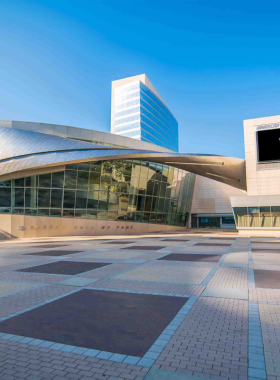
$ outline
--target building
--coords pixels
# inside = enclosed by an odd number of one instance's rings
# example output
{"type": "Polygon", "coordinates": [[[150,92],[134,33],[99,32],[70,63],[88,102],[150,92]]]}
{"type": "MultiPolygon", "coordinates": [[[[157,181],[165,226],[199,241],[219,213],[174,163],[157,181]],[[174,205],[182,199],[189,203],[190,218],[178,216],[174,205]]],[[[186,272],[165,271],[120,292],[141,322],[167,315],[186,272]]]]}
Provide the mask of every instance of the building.
{"type": "Polygon", "coordinates": [[[152,143],[169,149],[178,153],[178,123],[146,75],[140,75],[118,80],[112,82],[111,105],[111,133],[132,138],[143,141],[152,143]]]}
{"type": "Polygon", "coordinates": [[[241,196],[233,196],[230,198],[234,213],[237,227],[242,233],[247,233],[252,230],[257,231],[270,231],[274,232],[280,229],[280,116],[273,116],[244,121],[244,134],[245,148],[247,187],[246,193],[241,196]]]}
{"type": "Polygon", "coordinates": [[[234,227],[233,214],[236,227],[241,234],[256,233],[280,234],[280,116],[244,120],[244,139],[246,160],[218,155],[178,153],[155,144],[119,135],[78,128],[40,123],[13,121],[0,121],[1,150],[0,155],[0,228],[4,234],[20,237],[109,234],[149,232],[178,230],[188,227],[234,227]]]}
{"type": "Polygon", "coordinates": [[[151,143],[135,140],[127,137],[85,129],[39,123],[12,121],[0,121],[0,136],[2,144],[0,154],[0,227],[2,233],[18,237],[34,237],[51,236],[138,233],[185,229],[190,223],[190,216],[195,183],[195,174],[227,184],[246,191],[245,160],[214,155],[176,153],[151,143]]]}
{"type": "Polygon", "coordinates": [[[231,204],[230,197],[235,196],[244,196],[245,192],[244,191],[223,183],[201,176],[197,175],[195,182],[194,193],[191,211],[192,227],[197,228],[236,228],[231,204]]]}
{"type": "MultiPolygon", "coordinates": [[[[165,147],[176,152],[178,151],[178,124],[176,120],[164,103],[162,99],[146,75],[144,74],[118,80],[112,82],[111,105],[111,132],[118,135],[127,136],[138,140],[151,142],[159,146],[165,147]],[[164,127],[160,122],[162,119],[164,127]]],[[[191,226],[197,227],[236,228],[230,201],[230,196],[244,195],[241,191],[230,186],[201,176],[196,177],[194,196],[191,209],[192,219],[191,226]]]]}

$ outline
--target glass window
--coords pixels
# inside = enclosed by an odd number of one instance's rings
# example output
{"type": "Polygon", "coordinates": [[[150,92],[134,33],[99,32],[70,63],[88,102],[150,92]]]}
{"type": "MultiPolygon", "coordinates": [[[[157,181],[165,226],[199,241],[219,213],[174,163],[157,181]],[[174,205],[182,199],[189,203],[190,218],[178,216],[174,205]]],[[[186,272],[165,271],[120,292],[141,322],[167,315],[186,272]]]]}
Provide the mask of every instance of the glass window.
{"type": "Polygon", "coordinates": [[[232,216],[228,216],[230,217],[222,217],[222,224],[234,225],[235,224],[234,217],[232,216]]]}
{"type": "Polygon", "coordinates": [[[137,208],[137,195],[130,194],[129,197],[128,206],[128,210],[131,211],[135,212],[137,208]]]}
{"type": "Polygon", "coordinates": [[[12,205],[15,207],[24,207],[24,188],[15,188],[17,189],[13,189],[12,196],[12,205]]]}
{"type": "Polygon", "coordinates": [[[270,206],[266,206],[264,207],[260,207],[260,221],[261,227],[271,227],[272,223],[271,210],[270,206]]]}
{"type": "Polygon", "coordinates": [[[132,221],[130,222],[135,221],[136,215],[136,213],[134,212],[129,212],[127,215],[126,220],[128,221],[132,221]]]}
{"type": "Polygon", "coordinates": [[[74,210],[68,209],[69,210],[65,209],[63,211],[62,217],[63,215],[63,217],[74,218],[74,210]]]}
{"type": "Polygon", "coordinates": [[[100,188],[100,173],[92,172],[90,173],[89,184],[89,190],[99,190],[100,188]]]}
{"type": "Polygon", "coordinates": [[[40,216],[49,216],[49,209],[38,209],[37,215],[40,216]]]}
{"type": "Polygon", "coordinates": [[[90,219],[97,219],[97,210],[91,210],[87,209],[87,212],[86,217],[90,219]]]}
{"type": "Polygon", "coordinates": [[[63,171],[61,172],[52,173],[52,188],[63,188],[64,177],[64,173],[63,171]]]}
{"type": "Polygon", "coordinates": [[[166,183],[167,182],[168,174],[168,166],[164,165],[163,166],[162,177],[162,181],[166,183]]]}
{"type": "Polygon", "coordinates": [[[75,218],[86,218],[86,209],[75,209],[75,218]]]}
{"type": "Polygon", "coordinates": [[[280,227],[280,206],[271,206],[271,211],[272,223],[272,227],[280,227]]]}
{"type": "Polygon", "coordinates": [[[42,174],[44,175],[39,175],[39,187],[45,187],[50,188],[51,186],[51,174],[42,174]]]}
{"type": "Polygon", "coordinates": [[[137,177],[133,176],[132,178],[131,176],[130,189],[130,193],[134,194],[138,194],[139,186],[139,177],[137,177]]]}
{"type": "MultiPolygon", "coordinates": [[[[102,210],[108,210],[109,200],[109,193],[106,191],[100,191],[99,194],[99,209],[102,210]]],[[[107,217],[106,218],[107,220],[107,217]]]]}
{"type": "Polygon", "coordinates": [[[0,182],[0,187],[11,187],[11,180],[7,181],[0,182]]]}
{"type": "Polygon", "coordinates": [[[35,208],[25,208],[25,213],[26,215],[35,216],[37,215],[37,209],[35,208]]]}
{"type": "MultiPolygon", "coordinates": [[[[191,206],[191,200],[193,193],[194,179],[192,174],[187,175],[184,171],[175,169],[164,165],[138,160],[111,160],[67,165],[65,171],[55,172],[51,174],[43,174],[0,183],[0,212],[10,212],[11,208],[18,213],[23,213],[25,208],[26,215],[43,215],[60,216],[62,211],[64,217],[90,218],[104,220],[121,220],[126,221],[133,220],[137,222],[164,223],[180,225],[185,225],[185,215],[189,213],[191,206]],[[168,199],[172,193],[172,200],[168,199]]],[[[258,214],[250,210],[250,215],[258,215],[262,225],[266,225],[269,219],[266,208],[261,208],[258,214]]],[[[278,221],[275,213],[270,220],[277,225],[278,221]]]]}
{"type": "Polygon", "coordinates": [[[90,163],[89,162],[86,162],[78,164],[78,170],[81,171],[89,171],[90,167],[90,163]]]}
{"type": "Polygon", "coordinates": [[[38,189],[38,207],[50,207],[50,189],[38,189]]]}
{"type": "Polygon", "coordinates": [[[97,215],[97,219],[103,220],[107,220],[108,218],[108,212],[106,211],[98,211],[97,215]]]}
{"type": "Polygon", "coordinates": [[[24,213],[24,208],[13,208],[12,211],[13,214],[19,214],[23,215],[24,213]]]}
{"type": "Polygon", "coordinates": [[[124,176],[131,177],[132,171],[132,161],[124,161],[123,164],[123,172],[124,176]]]}
{"type": "Polygon", "coordinates": [[[76,203],[75,208],[77,208],[81,209],[86,208],[87,202],[87,192],[85,191],[77,191],[76,196],[76,203]]]}
{"type": "Polygon", "coordinates": [[[79,171],[78,174],[77,188],[82,189],[83,189],[87,190],[88,188],[89,176],[89,172],[83,171],[79,171]]]}
{"type": "Polygon", "coordinates": [[[25,187],[36,187],[36,176],[31,176],[33,177],[26,177],[25,180],[25,187]]]}
{"type": "Polygon", "coordinates": [[[141,195],[138,195],[137,200],[137,206],[136,210],[139,211],[144,211],[145,203],[146,199],[147,198],[141,195]]]}
{"type": "Polygon", "coordinates": [[[165,199],[162,198],[158,199],[158,211],[159,213],[163,213],[164,207],[164,200],[165,199]]]}
{"type": "Polygon", "coordinates": [[[11,207],[11,188],[0,187],[0,207],[11,207]]]}
{"type": "Polygon", "coordinates": [[[110,189],[111,181],[111,175],[109,174],[103,174],[101,175],[100,188],[101,190],[110,189]]]}
{"type": "Polygon", "coordinates": [[[103,161],[97,161],[95,162],[91,162],[90,165],[90,171],[93,172],[99,172],[99,173],[101,172],[102,162],[103,161]]]}
{"type": "Polygon", "coordinates": [[[77,176],[77,172],[72,170],[67,170],[65,173],[65,188],[70,189],[76,189],[77,176]]]}
{"type": "Polygon", "coordinates": [[[78,166],[77,162],[76,164],[72,164],[66,165],[66,170],[77,170],[78,166]]]}
{"type": "Polygon", "coordinates": [[[110,161],[104,161],[102,167],[102,173],[112,174],[110,173],[112,173],[112,162],[110,161]]]}
{"type": "Polygon", "coordinates": [[[249,223],[247,207],[234,207],[233,209],[236,223],[237,227],[248,227],[248,221],[249,223]]]}
{"type": "Polygon", "coordinates": [[[58,189],[52,189],[51,194],[51,207],[54,208],[61,208],[62,206],[63,191],[58,189]]]}
{"type": "MultiPolygon", "coordinates": [[[[220,217],[200,217],[198,218],[199,222],[199,227],[204,228],[219,228],[220,226],[220,217]]],[[[177,218],[175,221],[176,224],[179,224],[179,222],[177,218]]]]}
{"type": "Polygon", "coordinates": [[[24,178],[18,178],[20,179],[15,179],[14,182],[14,186],[17,187],[24,187],[24,178]]]}
{"type": "Polygon", "coordinates": [[[108,214],[108,220],[120,220],[120,218],[118,216],[118,212],[116,211],[109,211],[108,214]]]}
{"type": "MultiPolygon", "coordinates": [[[[152,205],[153,197],[147,196],[145,200],[145,210],[146,212],[150,212],[152,208],[152,205]]],[[[138,210],[139,212],[139,209],[138,210]]]]}
{"type": "Polygon", "coordinates": [[[150,213],[148,212],[144,212],[143,215],[142,222],[145,223],[153,223],[153,218],[152,216],[150,221],[150,213]]]}
{"type": "Polygon", "coordinates": [[[11,208],[0,208],[0,213],[3,214],[11,213],[11,208]]]}
{"type": "Polygon", "coordinates": [[[155,196],[159,196],[160,192],[160,190],[161,182],[160,182],[156,180],[155,182],[154,180],[154,184],[153,195],[155,196]]]}
{"type": "Polygon", "coordinates": [[[164,206],[164,213],[168,213],[170,208],[171,208],[170,203],[170,199],[165,199],[164,206]]]}
{"type": "Polygon", "coordinates": [[[37,190],[34,186],[34,188],[25,188],[25,207],[29,207],[34,208],[37,206],[37,190]]]}
{"type": "Polygon", "coordinates": [[[50,216],[53,217],[61,217],[62,211],[61,209],[50,209],[50,216]]]}
{"type": "Polygon", "coordinates": [[[154,181],[150,180],[149,180],[147,184],[147,190],[146,194],[150,196],[154,195],[153,194],[154,186],[154,181]]]}
{"type": "Polygon", "coordinates": [[[162,182],[161,181],[159,196],[161,197],[165,197],[166,190],[167,184],[162,182]]]}
{"type": "Polygon", "coordinates": [[[249,221],[249,227],[260,227],[260,219],[259,215],[260,210],[259,207],[248,207],[249,221]]]}
{"type": "Polygon", "coordinates": [[[65,208],[72,209],[74,208],[75,200],[75,191],[67,190],[65,190],[64,193],[64,200],[63,207],[65,208]]]}
{"type": "Polygon", "coordinates": [[[121,181],[123,176],[123,161],[119,160],[114,160],[112,166],[112,178],[116,180],[117,181],[121,181]]]}
{"type": "MultiPolygon", "coordinates": [[[[25,207],[30,208],[31,206],[31,188],[26,188],[25,191],[25,207]]],[[[35,202],[35,206],[36,208],[36,204],[35,202]]]]}
{"type": "Polygon", "coordinates": [[[97,191],[91,191],[93,192],[88,192],[87,207],[87,209],[97,209],[98,207],[98,202],[99,192],[97,191]]]}

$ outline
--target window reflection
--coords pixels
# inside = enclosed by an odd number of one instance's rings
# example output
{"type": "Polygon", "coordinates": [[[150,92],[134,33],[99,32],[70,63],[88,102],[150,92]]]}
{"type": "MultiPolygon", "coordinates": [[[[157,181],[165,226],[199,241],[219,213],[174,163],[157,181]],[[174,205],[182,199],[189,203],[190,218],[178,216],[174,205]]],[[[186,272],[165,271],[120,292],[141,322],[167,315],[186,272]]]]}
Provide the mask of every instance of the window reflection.
{"type": "MultiPolygon", "coordinates": [[[[165,165],[137,160],[118,160],[110,161],[102,161],[67,165],[64,171],[50,173],[2,182],[0,186],[0,213],[10,213],[56,217],[83,218],[106,220],[113,220],[132,221],[142,223],[148,223],[185,225],[190,210],[194,184],[193,175],[165,165]]],[[[273,210],[275,216],[269,218],[265,209],[260,209],[258,216],[264,226],[270,222],[275,224],[280,223],[280,210],[278,218],[277,210],[273,210]]]]}

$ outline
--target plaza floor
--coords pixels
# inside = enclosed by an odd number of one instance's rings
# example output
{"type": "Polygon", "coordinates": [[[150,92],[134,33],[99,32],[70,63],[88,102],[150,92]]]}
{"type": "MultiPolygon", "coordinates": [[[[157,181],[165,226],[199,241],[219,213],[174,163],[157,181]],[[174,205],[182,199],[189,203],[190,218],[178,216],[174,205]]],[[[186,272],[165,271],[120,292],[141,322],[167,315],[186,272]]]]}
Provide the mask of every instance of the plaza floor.
{"type": "Polygon", "coordinates": [[[140,380],[181,379],[227,379],[248,380],[259,379],[280,380],[280,238],[240,237],[235,232],[198,230],[175,233],[137,236],[61,238],[4,241],[0,243],[0,380],[54,380],[71,379],[75,380],[110,379],[140,380]]]}

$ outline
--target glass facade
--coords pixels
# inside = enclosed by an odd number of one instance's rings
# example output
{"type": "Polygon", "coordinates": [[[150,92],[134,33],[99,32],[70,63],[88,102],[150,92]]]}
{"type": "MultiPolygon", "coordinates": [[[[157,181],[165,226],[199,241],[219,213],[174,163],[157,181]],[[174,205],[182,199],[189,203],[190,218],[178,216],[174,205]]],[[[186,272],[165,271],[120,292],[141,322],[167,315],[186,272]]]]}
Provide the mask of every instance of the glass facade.
{"type": "Polygon", "coordinates": [[[115,129],[114,133],[125,136],[148,142],[170,149],[174,151],[178,151],[178,123],[172,114],[162,101],[145,85],[141,81],[137,81],[128,85],[118,87],[115,89],[114,110],[114,121],[115,129]]]}
{"type": "Polygon", "coordinates": [[[280,227],[280,206],[264,206],[260,207],[256,206],[257,207],[233,207],[234,215],[237,227],[280,227]]]}
{"type": "Polygon", "coordinates": [[[129,221],[183,226],[187,225],[190,213],[193,194],[195,175],[166,165],[136,160],[114,160],[106,161],[91,162],[67,165],[64,171],[54,172],[0,182],[0,213],[5,213],[72,218],[87,218],[92,219],[129,221]]]}

